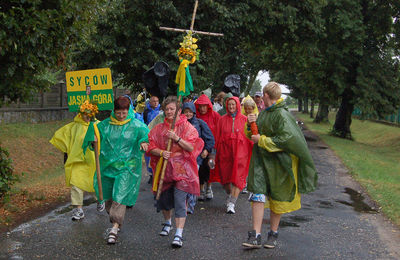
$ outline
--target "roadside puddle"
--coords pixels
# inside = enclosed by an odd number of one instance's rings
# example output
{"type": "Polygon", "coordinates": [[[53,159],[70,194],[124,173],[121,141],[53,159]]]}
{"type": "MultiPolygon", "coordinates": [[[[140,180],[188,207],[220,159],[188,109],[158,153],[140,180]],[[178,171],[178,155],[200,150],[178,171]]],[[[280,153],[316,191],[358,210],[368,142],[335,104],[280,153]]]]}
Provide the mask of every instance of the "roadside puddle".
{"type": "Polygon", "coordinates": [[[356,212],[365,213],[375,214],[378,213],[378,210],[370,206],[364,202],[365,197],[362,194],[355,190],[350,188],[346,187],[343,193],[346,193],[350,195],[351,202],[340,200],[336,200],[336,202],[349,206],[353,207],[353,208],[356,212]]]}

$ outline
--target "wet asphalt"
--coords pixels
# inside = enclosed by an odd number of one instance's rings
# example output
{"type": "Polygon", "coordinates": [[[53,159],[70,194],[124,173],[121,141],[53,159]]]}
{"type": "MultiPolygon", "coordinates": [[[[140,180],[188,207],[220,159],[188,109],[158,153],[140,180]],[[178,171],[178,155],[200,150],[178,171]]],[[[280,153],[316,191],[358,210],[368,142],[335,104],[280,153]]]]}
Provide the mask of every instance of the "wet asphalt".
{"type": "MultiPolygon", "coordinates": [[[[197,203],[194,215],[188,216],[183,235],[184,243],[182,248],[174,249],[170,246],[174,232],[168,237],[159,236],[163,219],[161,213],[156,213],[150,187],[147,183],[148,176],[144,173],[138,199],[136,205],[127,211],[124,224],[115,245],[107,245],[104,239],[105,230],[110,227],[107,214],[96,212],[96,205],[92,199],[87,199],[84,209],[86,218],[77,222],[71,221],[71,213],[69,205],[63,206],[36,220],[26,223],[7,233],[0,234],[0,259],[400,259],[399,245],[400,241],[400,231],[385,218],[363,192],[359,185],[350,178],[346,169],[328,147],[309,132],[304,131],[319,174],[319,183],[316,191],[302,196],[302,209],[283,216],[280,227],[278,248],[246,250],[241,245],[247,238],[247,232],[251,227],[251,207],[245,194],[240,194],[236,208],[236,215],[226,215],[224,203],[226,196],[220,184],[213,184],[214,200],[197,203]]],[[[262,234],[264,243],[268,229],[268,211],[266,209],[262,234]]]]}

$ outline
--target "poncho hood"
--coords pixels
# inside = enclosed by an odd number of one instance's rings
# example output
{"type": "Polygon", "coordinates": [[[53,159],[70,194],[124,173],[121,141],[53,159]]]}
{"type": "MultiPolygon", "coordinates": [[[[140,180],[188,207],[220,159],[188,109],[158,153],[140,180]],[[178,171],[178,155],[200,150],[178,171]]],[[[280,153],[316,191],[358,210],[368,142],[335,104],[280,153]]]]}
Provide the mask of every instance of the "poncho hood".
{"type": "Polygon", "coordinates": [[[208,107],[208,109],[206,115],[208,114],[212,114],[213,109],[211,101],[205,94],[203,94],[196,100],[195,107],[196,105],[197,115],[200,115],[199,108],[198,106],[201,105],[207,105],[208,107]]]}
{"type": "Polygon", "coordinates": [[[228,103],[230,100],[234,100],[236,104],[236,114],[235,116],[241,115],[241,107],[240,102],[238,97],[233,97],[235,96],[231,97],[230,97],[226,99],[225,104],[225,106],[228,114],[228,103]]]}
{"type": "Polygon", "coordinates": [[[196,113],[196,108],[193,102],[185,102],[182,107],[182,112],[187,108],[191,110],[195,115],[196,113]]]}

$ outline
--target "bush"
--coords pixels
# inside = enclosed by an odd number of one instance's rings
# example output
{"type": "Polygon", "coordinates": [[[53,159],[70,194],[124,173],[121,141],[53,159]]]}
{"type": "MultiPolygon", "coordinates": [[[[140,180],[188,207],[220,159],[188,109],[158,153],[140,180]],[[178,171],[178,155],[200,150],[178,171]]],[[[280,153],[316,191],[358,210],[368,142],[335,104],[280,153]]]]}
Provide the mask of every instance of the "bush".
{"type": "Polygon", "coordinates": [[[0,146],[0,198],[2,198],[11,190],[11,186],[17,181],[20,179],[18,177],[13,175],[13,172],[12,159],[9,158],[9,154],[8,151],[0,146]]]}

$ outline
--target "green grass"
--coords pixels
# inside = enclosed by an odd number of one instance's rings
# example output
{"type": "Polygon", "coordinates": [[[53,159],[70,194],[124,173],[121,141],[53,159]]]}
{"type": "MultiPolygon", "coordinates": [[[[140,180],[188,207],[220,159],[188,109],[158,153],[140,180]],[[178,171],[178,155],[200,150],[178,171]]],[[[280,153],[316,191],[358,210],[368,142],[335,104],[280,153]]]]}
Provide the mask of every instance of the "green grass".
{"type": "Polygon", "coordinates": [[[374,199],[382,208],[382,210],[395,224],[400,225],[400,128],[398,127],[381,124],[369,121],[353,120],[351,126],[351,130],[354,141],[333,137],[328,134],[331,129],[334,122],[334,113],[329,114],[330,123],[318,124],[313,123],[308,115],[297,113],[297,117],[301,119],[307,126],[311,130],[320,136],[321,138],[342,160],[356,180],[364,187],[372,199],[374,199]]]}
{"type": "Polygon", "coordinates": [[[67,120],[57,121],[35,124],[27,123],[5,124],[1,125],[0,132],[0,144],[9,150],[11,157],[14,161],[15,173],[20,175],[21,181],[14,186],[17,188],[22,188],[26,186],[38,184],[46,184],[55,183],[54,180],[63,174],[63,157],[62,153],[53,147],[49,142],[55,131],[73,120],[69,119],[67,120]]]}

